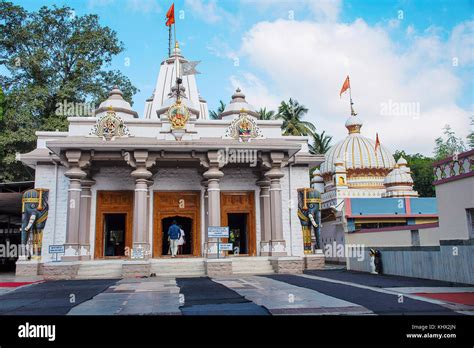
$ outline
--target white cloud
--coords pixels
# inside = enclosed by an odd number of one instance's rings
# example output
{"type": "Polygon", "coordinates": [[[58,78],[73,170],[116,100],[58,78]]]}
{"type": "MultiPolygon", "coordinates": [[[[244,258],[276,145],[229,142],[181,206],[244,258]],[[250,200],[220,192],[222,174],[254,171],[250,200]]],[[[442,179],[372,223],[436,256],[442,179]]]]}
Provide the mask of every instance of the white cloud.
{"type": "Polygon", "coordinates": [[[239,87],[246,96],[246,101],[253,106],[258,110],[262,107],[266,107],[270,110],[271,109],[276,110],[281,101],[276,95],[272,95],[265,83],[258,78],[254,75],[250,73],[244,73],[240,76],[231,75],[230,79],[233,89],[231,95],[239,87]]]}
{"type": "Polygon", "coordinates": [[[295,20],[296,20],[308,11],[313,15],[314,19],[321,21],[335,21],[338,19],[342,6],[342,0],[241,0],[241,3],[245,5],[247,10],[253,9],[262,12],[273,15],[278,15],[282,18],[288,19],[291,10],[295,20]]]}
{"type": "Polygon", "coordinates": [[[223,21],[229,22],[236,25],[236,21],[233,15],[217,5],[217,0],[202,1],[204,0],[185,0],[185,9],[191,12],[194,17],[197,17],[207,23],[214,24],[223,21]]]}
{"type": "MultiPolygon", "coordinates": [[[[248,100],[258,99],[252,103],[258,108],[291,97],[295,98],[310,109],[309,119],[314,122],[319,131],[325,130],[337,140],[342,139],[347,134],[343,124],[349,115],[349,105],[348,96],[339,97],[339,91],[346,75],[351,75],[352,94],[356,109],[365,124],[362,133],[371,138],[378,132],[382,143],[392,150],[402,149],[412,152],[420,152],[431,155],[434,144],[434,139],[441,134],[443,125],[449,123],[459,136],[465,137],[468,133],[469,113],[456,104],[462,90],[463,81],[456,75],[451,64],[451,56],[447,52],[455,48],[461,58],[470,62],[469,54],[472,50],[472,22],[466,22],[455,28],[448,42],[443,42],[433,31],[412,38],[409,45],[402,49],[391,40],[386,28],[370,26],[361,19],[349,24],[336,23],[280,20],[273,22],[261,22],[252,27],[243,38],[240,56],[270,78],[267,86],[261,81],[244,86],[248,100]],[[388,115],[382,114],[382,104],[390,102],[398,107],[414,104],[419,113],[399,115],[394,110],[388,115]]],[[[247,77],[238,82],[252,81],[247,77]]],[[[239,79],[233,76],[232,84],[239,79]]]]}
{"type": "Polygon", "coordinates": [[[145,13],[143,14],[152,13],[160,13],[162,10],[160,5],[159,5],[157,0],[127,0],[127,8],[134,12],[145,13]]]}

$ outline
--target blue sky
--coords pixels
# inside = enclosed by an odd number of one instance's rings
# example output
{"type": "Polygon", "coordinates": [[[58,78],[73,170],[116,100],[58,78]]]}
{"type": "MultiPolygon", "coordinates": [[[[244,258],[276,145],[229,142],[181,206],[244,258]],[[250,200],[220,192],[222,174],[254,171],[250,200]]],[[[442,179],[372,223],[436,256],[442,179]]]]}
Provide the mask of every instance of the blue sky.
{"type": "MultiPolygon", "coordinates": [[[[309,0],[249,0],[233,1],[175,0],[177,38],[187,59],[202,61],[199,67],[198,85],[201,95],[208,101],[210,110],[217,108],[220,99],[227,103],[236,86],[241,86],[254,106],[274,108],[281,99],[294,97],[310,108],[309,119],[314,122],[320,131],[326,129],[338,139],[346,134],[343,124],[347,116],[347,103],[339,98],[338,93],[346,74],[351,74],[354,101],[361,117],[369,122],[369,134],[386,131],[386,138],[397,148],[404,146],[413,151],[429,153],[435,135],[441,133],[442,122],[449,123],[463,136],[469,131],[466,115],[473,113],[474,97],[472,77],[474,60],[473,43],[469,38],[473,31],[474,0],[440,1],[418,1],[350,0],[345,1],[309,0]],[[421,114],[410,119],[398,116],[384,118],[379,115],[380,104],[389,101],[421,103],[421,114]],[[415,144],[407,145],[406,138],[399,135],[404,128],[399,123],[430,124],[436,124],[437,129],[415,144]],[[297,69],[300,47],[302,59],[310,73],[297,69]],[[422,80],[421,85],[430,87],[416,87],[418,78],[422,80]],[[442,92],[430,91],[442,85],[442,92]],[[344,62],[338,64],[338,57],[344,57],[344,62]],[[286,33],[293,33],[290,38],[284,39],[286,33]],[[379,94],[387,86],[386,94],[379,94]],[[365,57],[363,52],[373,52],[365,57]]],[[[112,68],[121,70],[141,90],[134,98],[134,108],[142,115],[145,99],[152,94],[161,61],[167,56],[168,35],[164,16],[172,1],[154,0],[87,0],[53,1],[23,0],[14,2],[30,10],[36,10],[42,5],[69,5],[79,14],[94,13],[99,15],[101,23],[114,29],[127,49],[113,60],[112,68]],[[124,64],[128,58],[130,65],[124,64]]]]}

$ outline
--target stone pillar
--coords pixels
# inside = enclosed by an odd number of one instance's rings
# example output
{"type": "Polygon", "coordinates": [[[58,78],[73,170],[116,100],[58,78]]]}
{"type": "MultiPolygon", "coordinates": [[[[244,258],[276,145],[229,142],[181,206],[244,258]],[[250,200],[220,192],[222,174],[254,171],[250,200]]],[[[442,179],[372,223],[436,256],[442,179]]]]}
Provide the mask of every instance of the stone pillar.
{"type": "Polygon", "coordinates": [[[270,243],[271,237],[271,226],[270,195],[269,191],[270,187],[270,181],[265,179],[261,179],[256,183],[260,188],[260,228],[261,232],[260,251],[260,256],[267,256],[271,255],[270,243]]]}
{"type": "Polygon", "coordinates": [[[90,260],[90,229],[91,215],[92,195],[91,188],[95,183],[95,181],[90,179],[85,179],[81,181],[81,198],[80,207],[79,236],[79,244],[80,248],[79,253],[79,260],[90,260]]]}
{"type": "Polygon", "coordinates": [[[284,158],[284,154],[280,152],[272,152],[270,155],[272,161],[270,170],[265,173],[265,177],[270,180],[270,186],[269,190],[270,196],[270,206],[271,228],[271,232],[270,251],[272,256],[286,256],[286,243],[283,236],[282,204],[282,196],[280,179],[285,176],[281,169],[282,163],[284,158]]]}
{"type": "Polygon", "coordinates": [[[134,152],[136,168],[131,174],[135,181],[134,209],[133,222],[133,238],[132,251],[130,255],[132,259],[147,259],[150,255],[150,245],[148,235],[148,209],[149,205],[147,197],[148,197],[148,188],[152,174],[147,168],[146,162],[148,158],[148,151],[142,150],[138,150],[134,152]]]}
{"type": "Polygon", "coordinates": [[[208,213],[209,209],[208,208],[208,190],[207,192],[208,186],[208,181],[206,180],[202,180],[201,183],[204,189],[203,192],[203,200],[204,220],[204,229],[203,234],[204,232],[204,239],[203,237],[204,243],[204,254],[208,253],[207,252],[207,247],[208,239],[207,235],[208,223],[208,213]]]}
{"type": "Polygon", "coordinates": [[[79,260],[80,252],[79,234],[80,214],[81,192],[81,180],[86,177],[86,173],[80,168],[79,163],[81,156],[81,150],[76,151],[66,151],[66,156],[70,165],[69,169],[65,172],[65,176],[69,178],[69,183],[67,207],[67,225],[66,230],[65,253],[61,260],[64,261],[74,261],[79,260]]]}
{"type": "MultiPolygon", "coordinates": [[[[209,163],[209,169],[202,175],[208,182],[207,186],[208,198],[208,226],[221,226],[220,199],[220,188],[219,181],[225,174],[219,169],[219,165],[217,151],[211,151],[208,153],[209,163]]],[[[217,240],[207,241],[207,253],[208,257],[211,255],[217,256],[217,240]]]]}

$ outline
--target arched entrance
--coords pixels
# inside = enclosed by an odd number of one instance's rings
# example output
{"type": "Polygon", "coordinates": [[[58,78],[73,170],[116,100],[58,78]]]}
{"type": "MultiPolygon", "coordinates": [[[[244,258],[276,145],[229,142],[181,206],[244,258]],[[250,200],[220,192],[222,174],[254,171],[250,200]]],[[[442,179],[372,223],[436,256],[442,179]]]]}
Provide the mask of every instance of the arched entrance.
{"type": "Polygon", "coordinates": [[[173,216],[173,217],[162,218],[162,231],[165,233],[162,233],[162,255],[171,255],[168,238],[167,231],[175,220],[177,224],[184,232],[184,238],[185,244],[178,247],[178,255],[192,255],[193,234],[196,232],[193,229],[193,222],[191,218],[182,216],[173,216]]]}
{"type": "Polygon", "coordinates": [[[183,191],[179,192],[173,191],[154,192],[154,203],[153,207],[154,215],[153,248],[153,257],[171,257],[168,253],[169,246],[167,233],[169,227],[174,219],[177,220],[178,225],[182,225],[184,231],[186,236],[186,244],[183,248],[183,252],[182,257],[191,256],[201,256],[200,201],[201,191],[183,191]]]}

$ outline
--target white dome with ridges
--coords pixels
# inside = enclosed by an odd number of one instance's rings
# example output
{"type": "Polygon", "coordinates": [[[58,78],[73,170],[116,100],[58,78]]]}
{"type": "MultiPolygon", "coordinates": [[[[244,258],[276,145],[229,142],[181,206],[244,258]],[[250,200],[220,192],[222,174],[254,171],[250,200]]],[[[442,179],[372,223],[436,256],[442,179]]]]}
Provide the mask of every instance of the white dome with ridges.
{"type": "Polygon", "coordinates": [[[320,169],[322,174],[334,173],[335,169],[335,162],[337,158],[341,158],[344,162],[347,170],[356,169],[381,169],[390,170],[395,167],[395,161],[389,150],[380,144],[376,152],[375,147],[375,142],[371,139],[366,138],[360,134],[360,130],[362,123],[357,116],[351,116],[346,123],[346,127],[349,131],[349,135],[343,140],[339,142],[329,149],[325,156],[325,160],[320,169]]]}

